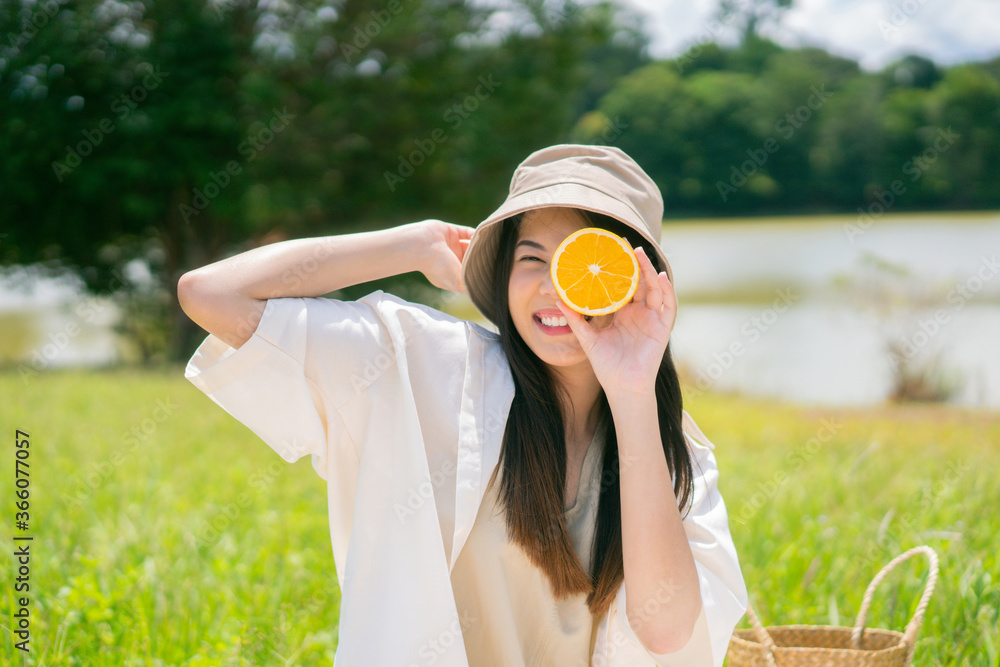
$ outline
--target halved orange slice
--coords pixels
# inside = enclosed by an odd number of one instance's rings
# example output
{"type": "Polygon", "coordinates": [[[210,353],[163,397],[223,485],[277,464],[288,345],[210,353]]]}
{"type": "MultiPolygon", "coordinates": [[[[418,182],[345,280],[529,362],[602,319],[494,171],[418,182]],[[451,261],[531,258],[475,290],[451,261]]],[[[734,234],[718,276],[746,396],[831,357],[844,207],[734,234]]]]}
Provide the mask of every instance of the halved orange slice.
{"type": "Polygon", "coordinates": [[[627,304],[636,290],[640,277],[639,266],[633,250],[625,239],[601,228],[584,228],[570,235],[560,244],[553,257],[550,268],[552,281],[561,299],[575,311],[585,315],[602,315],[615,312],[627,304]]]}

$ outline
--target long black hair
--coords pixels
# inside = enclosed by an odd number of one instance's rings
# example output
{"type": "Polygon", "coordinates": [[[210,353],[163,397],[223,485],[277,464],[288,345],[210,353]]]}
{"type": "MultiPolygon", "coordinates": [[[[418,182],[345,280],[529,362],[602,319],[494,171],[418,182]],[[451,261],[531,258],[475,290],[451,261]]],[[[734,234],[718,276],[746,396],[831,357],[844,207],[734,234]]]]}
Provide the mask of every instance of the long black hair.
{"type": "MultiPolygon", "coordinates": [[[[515,391],[504,434],[499,463],[489,484],[493,485],[498,471],[502,471],[498,493],[510,539],[522,547],[532,562],[547,574],[557,599],[585,592],[590,612],[596,616],[607,611],[624,579],[618,452],[616,433],[605,393],[599,392],[599,415],[605,446],[590,572],[585,571],[573,548],[563,513],[567,461],[563,411],[559,399],[560,388],[547,364],[537,357],[517,332],[509,311],[508,286],[523,213],[502,221],[496,269],[494,317],[502,346],[513,375],[515,391]]],[[[680,386],[668,345],[660,363],[655,382],[656,405],[663,450],[673,476],[673,491],[683,512],[688,509],[693,481],[691,458],[681,429],[682,401],[680,386]]],[[[633,247],[643,246],[658,272],[663,270],[649,243],[632,228],[611,217],[575,208],[589,227],[600,227],[626,238],[633,247]]]]}

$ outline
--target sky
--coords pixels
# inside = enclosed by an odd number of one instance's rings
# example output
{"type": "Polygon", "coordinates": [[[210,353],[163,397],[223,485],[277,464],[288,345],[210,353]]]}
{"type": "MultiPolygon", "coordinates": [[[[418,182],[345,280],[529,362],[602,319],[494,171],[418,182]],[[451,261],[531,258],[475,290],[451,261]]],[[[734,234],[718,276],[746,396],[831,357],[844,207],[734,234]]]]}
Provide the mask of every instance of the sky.
{"type": "MultiPolygon", "coordinates": [[[[1000,55],[1000,0],[795,0],[794,6],[784,14],[780,24],[767,35],[784,46],[817,46],[838,55],[855,60],[866,70],[877,70],[907,54],[917,54],[946,65],[962,62],[986,60],[1000,55]]],[[[712,18],[720,0],[619,0],[649,17],[645,27],[652,40],[649,54],[655,58],[673,58],[695,44],[715,40],[712,18]]]]}

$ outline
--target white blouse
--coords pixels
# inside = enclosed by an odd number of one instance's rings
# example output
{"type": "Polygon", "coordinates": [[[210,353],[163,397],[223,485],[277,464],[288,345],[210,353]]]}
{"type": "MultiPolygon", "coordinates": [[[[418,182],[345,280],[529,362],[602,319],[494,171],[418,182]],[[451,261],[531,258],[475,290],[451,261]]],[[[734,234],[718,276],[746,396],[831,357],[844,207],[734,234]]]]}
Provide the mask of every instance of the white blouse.
{"type": "MultiPolygon", "coordinates": [[[[334,666],[450,667],[580,665],[592,667],[721,666],[732,631],[747,607],[747,593],[730,532],[711,444],[685,412],[683,425],[695,472],[692,507],[683,522],[697,567],[703,605],[690,642],[678,652],[664,656],[644,650],[626,616],[624,583],[608,611],[599,618],[590,617],[583,599],[555,601],[540,570],[515,561],[523,554],[507,545],[493,495],[484,489],[496,465],[515,386],[496,334],[480,326],[379,291],[353,302],[321,298],[269,299],[254,335],[237,350],[210,334],[191,358],[184,376],[290,463],[308,454],[315,471],[327,482],[331,541],[341,595],[339,643],[334,666]]],[[[588,509],[598,484],[584,482],[602,471],[590,444],[576,503],[569,511],[588,509]]],[[[592,541],[593,513],[569,523],[580,557],[592,541]]]]}

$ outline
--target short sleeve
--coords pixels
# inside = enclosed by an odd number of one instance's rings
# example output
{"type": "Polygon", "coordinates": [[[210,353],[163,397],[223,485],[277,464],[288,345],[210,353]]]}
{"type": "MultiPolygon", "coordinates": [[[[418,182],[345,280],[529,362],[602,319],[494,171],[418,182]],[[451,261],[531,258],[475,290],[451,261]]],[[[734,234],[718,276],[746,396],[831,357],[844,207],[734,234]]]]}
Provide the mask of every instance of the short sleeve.
{"type": "MultiPolygon", "coordinates": [[[[727,512],[717,485],[719,473],[712,445],[685,412],[684,427],[692,457],[694,484],[691,508],[683,522],[698,574],[702,600],[702,610],[688,643],[678,651],[668,654],[645,653],[660,667],[722,666],[732,633],[747,607],[748,595],[729,527],[727,512]]],[[[618,629],[630,643],[643,647],[624,612],[626,608],[625,587],[622,583],[615,601],[618,629]]]]}
{"type": "Polygon", "coordinates": [[[322,377],[337,376],[342,378],[341,386],[355,387],[376,381],[380,371],[392,364],[392,348],[370,305],[359,302],[347,302],[321,298],[280,298],[268,300],[258,326],[251,338],[236,350],[211,334],[196,351],[187,365],[185,377],[231,415],[249,428],[286,461],[293,462],[308,454],[318,474],[325,479],[328,448],[335,445],[342,430],[336,422],[336,400],[323,385],[322,377]]]}

